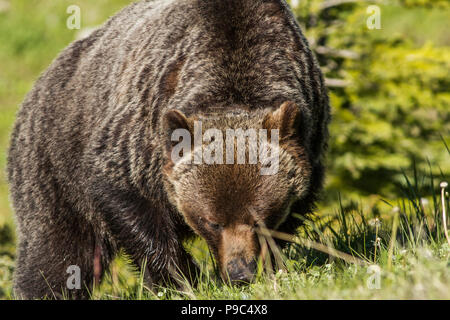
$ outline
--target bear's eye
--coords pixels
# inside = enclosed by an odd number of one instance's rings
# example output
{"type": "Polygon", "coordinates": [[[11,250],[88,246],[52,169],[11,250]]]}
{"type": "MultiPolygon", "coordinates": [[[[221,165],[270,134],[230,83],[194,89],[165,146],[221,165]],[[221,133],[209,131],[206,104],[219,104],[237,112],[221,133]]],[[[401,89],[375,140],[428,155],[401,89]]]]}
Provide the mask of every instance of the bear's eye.
{"type": "Polygon", "coordinates": [[[209,226],[213,229],[217,231],[221,230],[222,228],[223,227],[219,224],[215,223],[209,223],[209,226]]]}

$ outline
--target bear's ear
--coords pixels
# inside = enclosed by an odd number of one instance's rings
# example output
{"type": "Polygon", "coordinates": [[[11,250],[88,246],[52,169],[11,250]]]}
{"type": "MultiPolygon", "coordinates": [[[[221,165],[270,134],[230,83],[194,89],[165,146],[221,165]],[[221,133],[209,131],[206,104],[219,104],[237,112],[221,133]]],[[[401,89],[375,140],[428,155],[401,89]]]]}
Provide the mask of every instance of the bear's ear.
{"type": "Polygon", "coordinates": [[[287,101],[280,106],[276,111],[268,113],[265,117],[262,124],[263,128],[269,131],[275,129],[279,129],[279,135],[281,140],[285,140],[293,137],[297,133],[300,120],[300,110],[297,105],[293,102],[287,101]]]}
{"type": "Polygon", "coordinates": [[[172,148],[180,142],[178,141],[172,141],[172,136],[176,130],[180,130],[180,135],[177,135],[178,138],[184,137],[185,135],[189,135],[189,140],[192,135],[193,125],[191,120],[189,119],[180,111],[172,109],[166,112],[163,118],[163,128],[165,144],[165,151],[170,155],[172,148]]]}

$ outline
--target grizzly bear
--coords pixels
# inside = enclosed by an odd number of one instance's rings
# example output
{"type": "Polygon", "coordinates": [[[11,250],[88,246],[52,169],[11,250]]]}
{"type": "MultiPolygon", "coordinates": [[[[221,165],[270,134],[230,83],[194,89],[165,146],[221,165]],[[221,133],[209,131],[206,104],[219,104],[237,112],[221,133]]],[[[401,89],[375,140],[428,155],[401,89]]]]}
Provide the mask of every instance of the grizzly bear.
{"type": "MultiPolygon", "coordinates": [[[[158,0],[133,3],[91,34],[67,47],[38,80],[21,107],[12,134],[8,158],[8,175],[18,227],[17,267],[15,272],[14,291],[17,298],[88,298],[94,280],[102,275],[119,250],[123,249],[144,272],[149,285],[175,283],[180,275],[195,282],[197,266],[182,244],[195,234],[205,239],[225,280],[250,282],[261,250],[257,234],[258,226],[293,233],[301,223],[290,212],[306,215],[312,211],[323,182],[330,110],[327,93],[320,68],[285,0],[158,0]],[[270,149],[277,157],[278,169],[271,174],[261,174],[263,163],[203,162],[185,161],[198,153],[198,146],[174,160],[175,149],[179,150],[174,134],[178,129],[196,136],[194,125],[199,122],[201,135],[211,128],[225,136],[228,129],[265,130],[279,139],[270,149]],[[80,270],[81,288],[67,288],[68,270],[75,265],[80,270]]],[[[200,140],[201,150],[208,145],[200,140]]]]}

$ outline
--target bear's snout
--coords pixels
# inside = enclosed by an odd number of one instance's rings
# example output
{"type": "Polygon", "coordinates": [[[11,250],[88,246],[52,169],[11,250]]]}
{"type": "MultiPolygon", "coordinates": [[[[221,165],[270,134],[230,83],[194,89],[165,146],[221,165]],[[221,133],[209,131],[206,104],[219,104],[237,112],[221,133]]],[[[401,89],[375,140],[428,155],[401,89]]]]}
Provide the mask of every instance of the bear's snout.
{"type": "Polygon", "coordinates": [[[249,283],[253,280],[256,269],[256,263],[253,259],[249,264],[242,258],[234,259],[227,264],[227,270],[228,276],[230,280],[233,284],[242,284],[249,283]]]}

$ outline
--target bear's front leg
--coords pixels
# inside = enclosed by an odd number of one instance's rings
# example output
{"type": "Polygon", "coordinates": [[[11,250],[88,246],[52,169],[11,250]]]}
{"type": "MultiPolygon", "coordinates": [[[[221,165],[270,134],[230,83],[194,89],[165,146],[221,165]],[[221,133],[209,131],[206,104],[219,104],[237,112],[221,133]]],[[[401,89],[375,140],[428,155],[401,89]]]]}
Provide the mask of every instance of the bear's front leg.
{"type": "Polygon", "coordinates": [[[122,247],[130,255],[134,262],[144,273],[146,284],[151,288],[155,285],[164,285],[173,284],[178,287],[187,281],[194,284],[198,275],[198,268],[193,259],[185,250],[182,243],[189,234],[188,228],[178,213],[174,212],[168,204],[164,206],[164,201],[157,202],[145,199],[134,193],[125,193],[109,188],[109,192],[104,194],[106,198],[97,197],[97,200],[101,199],[97,206],[103,209],[103,219],[118,248],[122,247]]]}
{"type": "Polygon", "coordinates": [[[140,271],[143,272],[145,284],[152,290],[155,291],[157,286],[174,286],[179,290],[184,290],[188,286],[195,286],[198,282],[200,271],[199,267],[192,257],[185,250],[182,246],[174,250],[174,248],[166,248],[152,254],[145,256],[141,256],[138,254],[132,254],[134,262],[138,266],[140,271]],[[165,252],[171,252],[171,256],[163,257],[163,256],[165,252]]]}

